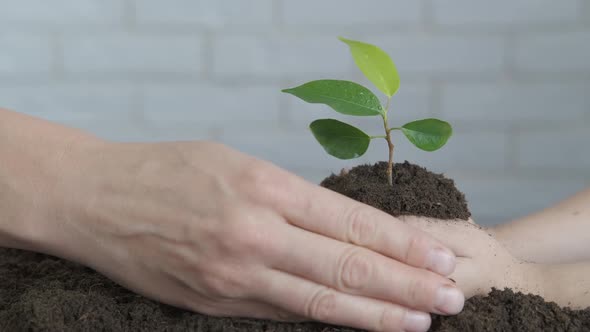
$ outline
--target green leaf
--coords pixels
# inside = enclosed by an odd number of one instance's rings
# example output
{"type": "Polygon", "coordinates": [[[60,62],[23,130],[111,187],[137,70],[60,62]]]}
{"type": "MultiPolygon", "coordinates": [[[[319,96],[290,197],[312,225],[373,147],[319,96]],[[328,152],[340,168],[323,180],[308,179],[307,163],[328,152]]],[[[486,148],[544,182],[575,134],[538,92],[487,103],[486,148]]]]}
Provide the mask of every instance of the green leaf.
{"type": "Polygon", "coordinates": [[[355,127],[340,121],[332,119],[320,119],[310,123],[310,128],[317,141],[321,144],[325,151],[329,154],[340,159],[352,159],[362,156],[368,148],[371,138],[367,134],[355,127]]]}
{"type": "Polygon", "coordinates": [[[436,119],[428,119],[418,120],[405,124],[400,128],[405,135],[414,145],[423,150],[428,151],[434,151],[444,146],[452,134],[452,128],[449,123],[436,119]]]}
{"type": "Polygon", "coordinates": [[[359,116],[371,116],[385,114],[379,100],[370,90],[354,82],[339,80],[317,80],[309,82],[297,87],[283,90],[282,91],[296,96],[309,103],[320,103],[328,105],[336,111],[343,114],[359,116]]]}
{"type": "Polygon", "coordinates": [[[355,63],[368,79],[382,92],[389,97],[393,96],[399,88],[400,82],[397,70],[391,58],[381,49],[377,46],[358,41],[351,40],[341,37],[338,38],[349,46],[355,63]]]}

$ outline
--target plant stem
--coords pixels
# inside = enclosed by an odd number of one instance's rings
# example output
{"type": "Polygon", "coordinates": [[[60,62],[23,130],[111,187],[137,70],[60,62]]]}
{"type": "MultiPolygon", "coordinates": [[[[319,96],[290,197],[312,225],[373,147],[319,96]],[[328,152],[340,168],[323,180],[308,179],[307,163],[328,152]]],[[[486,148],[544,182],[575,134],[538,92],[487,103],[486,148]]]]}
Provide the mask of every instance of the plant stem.
{"type": "Polygon", "coordinates": [[[388,98],[386,105],[385,111],[385,115],[383,117],[382,115],[384,127],[386,135],[385,138],[387,142],[389,151],[389,156],[387,168],[387,174],[388,182],[390,186],[393,186],[392,175],[393,162],[393,158],[394,146],[391,140],[390,130],[388,128],[388,120],[387,115],[389,110],[391,98],[388,98]]]}

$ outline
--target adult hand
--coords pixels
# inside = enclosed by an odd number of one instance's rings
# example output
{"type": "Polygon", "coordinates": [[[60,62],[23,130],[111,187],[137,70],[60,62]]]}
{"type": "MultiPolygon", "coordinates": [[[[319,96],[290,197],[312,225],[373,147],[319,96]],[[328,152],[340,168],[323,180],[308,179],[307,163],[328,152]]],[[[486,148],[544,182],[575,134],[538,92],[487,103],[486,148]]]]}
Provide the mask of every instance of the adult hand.
{"type": "Polygon", "coordinates": [[[531,292],[538,293],[542,283],[533,265],[517,260],[494,236],[492,231],[476,225],[471,219],[467,222],[460,220],[456,221],[436,220],[427,218],[409,217],[401,218],[409,224],[425,231],[442,241],[454,252],[457,258],[456,270],[450,276],[462,290],[467,298],[477,295],[487,295],[492,287],[499,289],[510,288],[527,293],[531,292]]]}
{"type": "Polygon", "coordinates": [[[446,276],[454,271],[455,257],[440,241],[384,213],[308,182],[268,163],[253,158],[218,144],[206,142],[136,143],[116,143],[97,142],[81,147],[73,146],[62,160],[62,180],[55,187],[55,195],[66,208],[56,218],[64,223],[44,230],[51,238],[44,251],[89,265],[121,284],[145,296],[176,306],[215,316],[242,316],[280,320],[317,320],[329,323],[379,331],[391,330],[422,331],[429,327],[431,317],[426,313],[456,314],[463,308],[464,296],[446,276]]]}

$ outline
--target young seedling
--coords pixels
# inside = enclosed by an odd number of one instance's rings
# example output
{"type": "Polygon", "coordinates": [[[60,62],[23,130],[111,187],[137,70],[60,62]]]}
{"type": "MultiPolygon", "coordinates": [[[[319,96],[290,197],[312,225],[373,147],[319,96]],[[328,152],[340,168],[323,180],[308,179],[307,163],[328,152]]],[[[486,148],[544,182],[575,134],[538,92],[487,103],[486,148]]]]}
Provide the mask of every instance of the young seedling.
{"type": "Polygon", "coordinates": [[[388,55],[378,47],[373,45],[340,37],[339,39],[348,45],[355,63],[363,73],[388,99],[383,107],[378,97],[365,87],[354,82],[342,80],[318,80],[309,82],[297,87],[281,90],[283,92],[292,94],[309,103],[317,103],[326,104],[339,113],[355,116],[381,116],[383,121],[384,135],[371,136],[351,125],[334,119],[321,119],[313,121],[310,125],[311,132],[327,153],[340,159],[350,159],[362,156],[367,150],[372,139],[382,138],[386,140],[389,150],[389,155],[387,171],[388,183],[392,186],[392,174],[394,145],[391,139],[391,132],[398,129],[417,147],[426,151],[434,151],[445,145],[452,133],[452,129],[449,123],[436,119],[430,118],[410,122],[400,127],[388,127],[388,114],[390,106],[391,98],[399,88],[400,82],[396,67],[388,55]]]}

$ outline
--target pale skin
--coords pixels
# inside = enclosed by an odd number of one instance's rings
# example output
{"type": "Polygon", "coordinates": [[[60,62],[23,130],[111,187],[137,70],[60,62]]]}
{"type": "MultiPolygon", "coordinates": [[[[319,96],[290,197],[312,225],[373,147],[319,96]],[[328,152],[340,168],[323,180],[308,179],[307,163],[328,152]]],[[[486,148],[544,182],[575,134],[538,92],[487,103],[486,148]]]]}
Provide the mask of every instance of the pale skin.
{"type": "Polygon", "coordinates": [[[455,271],[456,259],[448,245],[423,231],[377,210],[310,183],[273,165],[212,142],[124,143],[106,141],[77,130],[9,111],[0,109],[0,246],[24,249],[51,254],[89,266],[124,286],[150,298],[193,311],[218,316],[241,316],[289,321],[312,320],[376,331],[426,331],[431,323],[429,313],[456,314],[462,310],[464,294],[447,276],[455,271]]]}
{"type": "Polygon", "coordinates": [[[586,190],[553,206],[532,215],[487,230],[472,223],[449,221],[432,221],[411,217],[405,218],[407,222],[430,233],[440,239],[452,249],[457,256],[457,267],[451,276],[468,297],[487,294],[492,287],[500,289],[507,287],[527,293],[539,295],[562,306],[566,306],[577,309],[590,307],[590,190],[586,190]]]}

